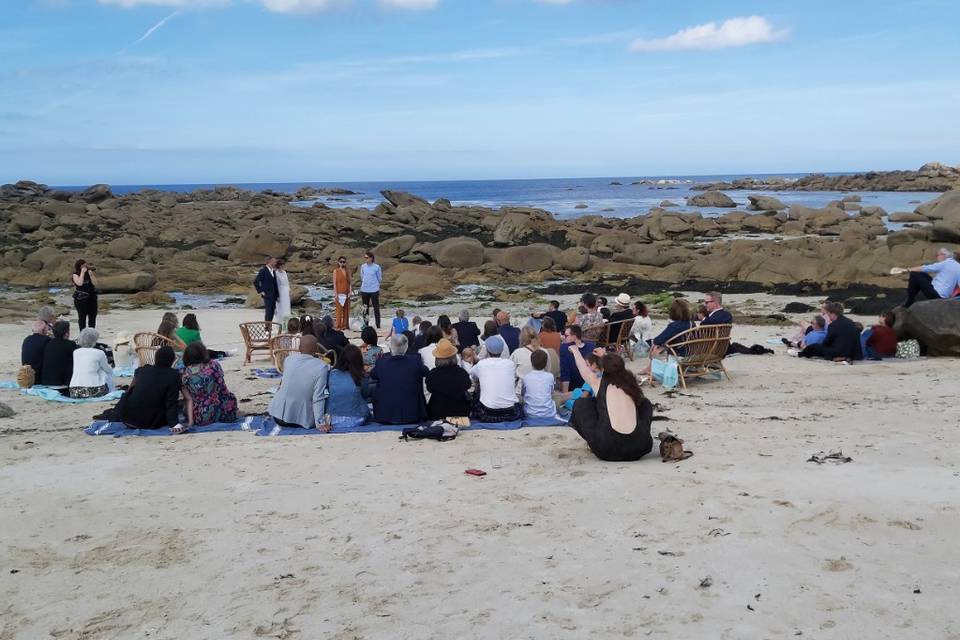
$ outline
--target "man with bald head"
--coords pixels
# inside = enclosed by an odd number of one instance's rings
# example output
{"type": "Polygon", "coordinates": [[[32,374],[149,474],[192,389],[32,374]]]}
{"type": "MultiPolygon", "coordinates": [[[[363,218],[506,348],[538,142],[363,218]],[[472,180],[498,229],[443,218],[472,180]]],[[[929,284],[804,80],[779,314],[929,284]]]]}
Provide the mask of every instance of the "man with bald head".
{"type": "Polygon", "coordinates": [[[514,352],[519,348],[520,334],[520,329],[513,327],[510,323],[511,318],[509,312],[505,311],[499,311],[496,316],[496,320],[498,327],[498,334],[502,337],[508,348],[510,353],[514,352]]]}
{"type": "Polygon", "coordinates": [[[268,407],[268,412],[279,425],[288,427],[315,428],[325,431],[329,431],[325,418],[326,401],[328,396],[327,383],[329,368],[325,362],[317,358],[318,344],[316,337],[311,335],[305,335],[301,337],[299,353],[289,354],[284,361],[282,382],[279,389],[268,407]]]}

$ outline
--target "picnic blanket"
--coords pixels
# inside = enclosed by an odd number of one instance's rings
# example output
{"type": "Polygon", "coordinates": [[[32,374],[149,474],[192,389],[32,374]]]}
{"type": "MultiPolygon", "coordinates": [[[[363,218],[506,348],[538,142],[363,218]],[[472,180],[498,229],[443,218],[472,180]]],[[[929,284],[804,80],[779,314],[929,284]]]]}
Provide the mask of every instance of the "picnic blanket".
{"type": "MultiPolygon", "coordinates": [[[[269,416],[249,416],[236,423],[219,423],[190,429],[187,434],[238,431],[252,432],[257,436],[287,436],[332,435],[351,433],[400,432],[405,428],[418,426],[416,424],[404,425],[390,425],[373,423],[353,428],[343,428],[324,434],[315,429],[305,429],[281,427],[269,416]]],[[[85,431],[86,435],[119,437],[132,436],[173,436],[170,427],[152,430],[130,428],[122,423],[102,421],[94,421],[85,431]]],[[[462,430],[514,430],[526,427],[565,426],[567,421],[558,417],[553,419],[533,418],[503,423],[483,423],[473,422],[470,427],[462,430]]]]}
{"type": "Polygon", "coordinates": [[[133,377],[135,372],[137,368],[137,365],[132,364],[122,368],[116,367],[113,370],[113,377],[133,377]]]}
{"type": "Polygon", "coordinates": [[[278,369],[274,368],[268,368],[264,369],[260,368],[256,368],[252,370],[255,376],[259,378],[272,379],[282,378],[282,374],[278,369]]]}
{"type": "MultiPolygon", "coordinates": [[[[88,435],[95,436],[111,436],[115,437],[136,436],[174,436],[169,427],[158,429],[135,429],[127,427],[124,423],[102,421],[95,421],[83,431],[88,435]]],[[[254,417],[248,417],[234,423],[217,423],[193,428],[185,433],[207,433],[237,431],[249,431],[254,417]]]]}
{"type": "Polygon", "coordinates": [[[4,381],[0,383],[0,389],[20,390],[23,394],[38,397],[48,401],[74,404],[106,402],[115,402],[123,395],[123,390],[116,390],[100,397],[77,399],[62,395],[58,389],[36,385],[30,388],[24,389],[19,388],[16,382],[4,381]]]}

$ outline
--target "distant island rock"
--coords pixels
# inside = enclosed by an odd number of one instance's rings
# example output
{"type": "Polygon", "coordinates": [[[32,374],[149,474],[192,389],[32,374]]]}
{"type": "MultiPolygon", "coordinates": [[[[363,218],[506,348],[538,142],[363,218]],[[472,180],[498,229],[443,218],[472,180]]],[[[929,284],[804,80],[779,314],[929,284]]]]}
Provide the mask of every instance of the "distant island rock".
{"type": "Polygon", "coordinates": [[[904,192],[920,191],[942,192],[960,189],[960,168],[942,164],[938,162],[932,162],[924,165],[917,170],[878,171],[840,176],[828,176],[824,174],[813,174],[800,178],[742,178],[736,180],[694,184],[689,189],[699,191],[759,190],[774,191],[871,191],[904,192]]]}

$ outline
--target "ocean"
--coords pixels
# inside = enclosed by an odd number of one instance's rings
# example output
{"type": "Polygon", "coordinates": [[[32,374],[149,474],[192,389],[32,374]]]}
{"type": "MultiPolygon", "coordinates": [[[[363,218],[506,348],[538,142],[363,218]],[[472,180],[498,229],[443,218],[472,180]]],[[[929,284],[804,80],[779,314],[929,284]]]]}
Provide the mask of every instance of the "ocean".
{"type": "MultiPolygon", "coordinates": [[[[304,186],[323,188],[341,187],[359,193],[354,196],[331,196],[317,199],[332,208],[356,207],[371,208],[381,201],[380,190],[388,189],[410,192],[431,201],[441,197],[447,198],[456,205],[475,205],[493,208],[505,206],[530,206],[548,210],[560,218],[574,218],[586,215],[599,215],[624,218],[644,214],[664,200],[670,200],[685,209],[685,198],[696,193],[689,189],[693,183],[727,181],[748,176],[738,175],[564,178],[507,180],[337,182],[233,183],[161,185],[112,185],[115,194],[126,194],[149,188],[166,191],[185,192],[222,186],[233,186],[254,191],[271,190],[291,193],[304,186]],[[675,184],[630,184],[642,180],[679,181],[675,184]]],[[[748,203],[747,195],[765,194],[775,196],[785,203],[819,207],[850,194],[841,192],[729,191],[728,195],[741,207],[748,203]]],[[[863,204],[883,207],[888,212],[913,211],[919,203],[935,199],[940,193],[910,192],[861,192],[863,204]]],[[[722,214],[730,209],[691,208],[708,216],[722,214]]],[[[756,178],[775,177],[796,178],[807,174],[752,174],[756,178]]],[[[81,190],[86,187],[55,187],[66,190],[81,190]]]]}

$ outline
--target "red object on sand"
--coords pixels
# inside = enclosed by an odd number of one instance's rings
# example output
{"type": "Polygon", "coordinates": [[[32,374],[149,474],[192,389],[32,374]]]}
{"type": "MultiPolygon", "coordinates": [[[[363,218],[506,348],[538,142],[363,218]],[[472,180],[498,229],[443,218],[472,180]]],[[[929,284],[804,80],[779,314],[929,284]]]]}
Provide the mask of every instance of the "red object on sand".
{"type": "Polygon", "coordinates": [[[478,469],[467,469],[465,472],[466,474],[476,476],[485,476],[486,472],[482,470],[478,469]]]}

